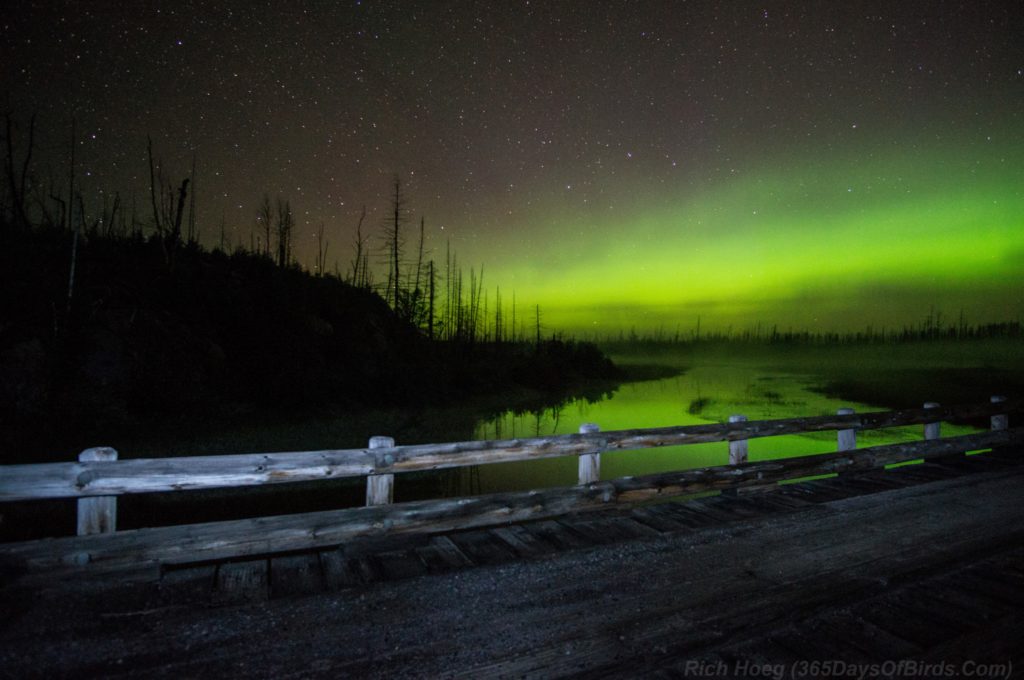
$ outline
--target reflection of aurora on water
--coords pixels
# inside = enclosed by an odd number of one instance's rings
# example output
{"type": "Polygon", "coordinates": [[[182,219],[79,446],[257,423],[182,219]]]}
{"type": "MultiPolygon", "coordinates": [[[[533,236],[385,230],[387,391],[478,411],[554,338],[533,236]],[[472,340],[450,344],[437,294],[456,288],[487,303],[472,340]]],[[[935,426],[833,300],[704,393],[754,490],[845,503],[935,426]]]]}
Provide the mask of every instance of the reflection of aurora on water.
{"type": "MultiPolygon", "coordinates": [[[[885,407],[830,398],[812,390],[822,380],[806,373],[774,370],[749,364],[718,363],[694,368],[680,376],[623,385],[609,398],[597,402],[573,401],[560,408],[517,414],[509,412],[477,426],[476,437],[482,439],[527,437],[577,432],[581,423],[595,423],[606,431],[725,422],[731,414],[744,414],[750,420],[783,419],[836,413],[839,408],[852,407],[859,412],[884,411],[885,407]],[[700,409],[691,408],[697,402],[700,409]]],[[[605,453],[601,455],[601,479],[727,464],[729,451],[725,442],[605,453]]],[[[516,463],[478,466],[479,484],[482,492],[545,487],[573,484],[577,473],[577,460],[573,457],[516,463]]],[[[836,432],[822,432],[749,439],[749,457],[753,461],[836,451],[836,432]]],[[[921,427],[905,427],[859,433],[859,446],[869,446],[921,439],[921,427]]],[[[943,424],[943,435],[965,434],[976,431],[968,427],[943,424]]]]}

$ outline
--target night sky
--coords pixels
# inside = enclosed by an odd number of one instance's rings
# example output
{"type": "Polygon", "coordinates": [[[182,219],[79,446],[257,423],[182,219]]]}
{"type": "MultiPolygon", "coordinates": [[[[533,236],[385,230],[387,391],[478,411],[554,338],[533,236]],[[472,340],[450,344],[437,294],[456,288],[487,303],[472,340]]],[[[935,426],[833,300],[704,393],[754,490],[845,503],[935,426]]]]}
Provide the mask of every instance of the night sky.
{"type": "Polygon", "coordinates": [[[187,176],[195,153],[198,219],[204,243],[215,246],[223,217],[232,243],[247,245],[262,194],[289,198],[297,216],[296,256],[312,268],[316,227],[323,222],[329,242],[328,267],[347,270],[358,215],[365,204],[373,243],[380,246],[392,177],[398,174],[406,190],[410,230],[424,217],[431,256],[443,261],[448,241],[464,266],[484,266],[484,284],[522,306],[540,304],[545,327],[583,333],[691,329],[699,316],[704,328],[861,329],[919,324],[933,306],[952,321],[962,309],[969,323],[1020,319],[1024,309],[1024,16],[1020,2],[634,2],[622,1],[394,2],[14,2],[0,20],[1,106],[23,121],[36,110],[40,139],[36,174],[65,175],[71,116],[78,120],[78,172],[89,206],[99,206],[101,191],[135,197],[141,216],[148,217],[147,133],[174,182],[187,176]]]}

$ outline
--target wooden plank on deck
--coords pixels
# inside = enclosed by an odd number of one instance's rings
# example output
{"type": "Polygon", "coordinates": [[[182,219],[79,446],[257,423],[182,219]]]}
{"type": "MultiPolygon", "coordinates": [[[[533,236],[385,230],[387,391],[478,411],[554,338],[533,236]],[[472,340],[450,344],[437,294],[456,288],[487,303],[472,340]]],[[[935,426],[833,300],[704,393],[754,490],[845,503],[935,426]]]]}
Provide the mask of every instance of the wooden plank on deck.
{"type": "Polygon", "coordinates": [[[569,550],[588,547],[594,544],[563,523],[551,520],[527,523],[523,526],[532,534],[564,550],[569,550]]]}
{"type": "Polygon", "coordinates": [[[329,590],[337,590],[358,585],[363,582],[358,571],[354,566],[351,560],[347,557],[343,548],[338,548],[331,550],[320,551],[321,566],[323,570],[325,587],[329,590]]]}
{"type": "Polygon", "coordinates": [[[551,544],[542,540],[519,525],[512,525],[508,527],[499,527],[491,530],[491,534],[506,542],[521,557],[533,558],[552,553],[556,550],[551,544]]]}
{"type": "Polygon", "coordinates": [[[720,496],[707,497],[709,498],[691,500],[680,504],[679,509],[690,512],[697,516],[702,516],[707,524],[732,522],[741,519],[739,515],[729,510],[722,500],[720,496]]]}
{"type": "Polygon", "coordinates": [[[426,565],[413,548],[408,550],[399,550],[380,553],[375,556],[381,567],[384,576],[387,580],[391,580],[411,578],[425,574],[428,570],[426,565]]]}
{"type": "Polygon", "coordinates": [[[977,596],[990,598],[1002,602],[1006,602],[1020,609],[1024,609],[1024,585],[1019,579],[1015,581],[1004,574],[990,575],[975,571],[964,575],[961,581],[956,584],[956,588],[977,596]]]}
{"type": "Polygon", "coordinates": [[[431,539],[429,546],[445,566],[450,569],[472,566],[473,564],[472,560],[464,554],[454,542],[447,536],[438,536],[431,539]]]}
{"type": "Polygon", "coordinates": [[[909,658],[917,656],[922,652],[923,648],[870,622],[859,616],[855,616],[848,611],[832,614],[833,617],[841,617],[848,627],[849,634],[864,642],[860,644],[866,649],[870,649],[875,653],[876,659],[883,660],[898,658],[909,658]]]}
{"type": "MultiPolygon", "coordinates": [[[[65,599],[57,600],[62,617],[60,638],[31,627],[46,618],[34,610],[0,631],[0,650],[18,650],[4,658],[10,674],[73,675],[84,651],[91,655],[90,670],[117,670],[116,661],[142,675],[237,675],[242,668],[270,675],[475,677],[503,675],[615,677],[652,676],[696,656],[729,661],[749,648],[764,656],[773,644],[763,644],[766,633],[818,621],[806,638],[814,643],[818,632],[837,624],[852,638],[863,629],[836,618],[840,612],[855,617],[884,609],[890,611],[896,638],[917,624],[925,631],[924,654],[963,649],[994,639],[995,649],[1011,650],[1015,622],[980,618],[983,626],[951,630],[926,607],[916,611],[903,605],[903,596],[920,603],[924,591],[989,561],[998,568],[976,572],[993,576],[1006,572],[1015,584],[1024,560],[995,561],[1018,550],[1024,537],[1024,510],[1019,502],[1024,471],[967,477],[885,493],[885,499],[854,497],[830,506],[814,505],[792,513],[737,521],[708,532],[686,532],[645,541],[552,555],[547,559],[493,569],[475,569],[336,592],[327,597],[281,598],[253,607],[143,612],[103,619],[103,635],[96,635],[96,611],[68,609],[65,599]],[[69,666],[61,666],[62,651],[72,646],[78,651],[69,666]]],[[[860,652],[882,653],[884,641],[856,639],[860,652]]]]}
{"type": "Polygon", "coordinates": [[[266,600],[269,595],[269,577],[268,560],[264,558],[233,562],[226,562],[218,565],[214,595],[214,601],[220,603],[231,603],[266,600]]]}
{"type": "Polygon", "coordinates": [[[169,569],[164,571],[159,582],[159,588],[168,601],[185,603],[192,602],[208,601],[216,584],[217,566],[213,564],[204,564],[175,569],[169,569]]]}
{"type": "Polygon", "coordinates": [[[462,553],[469,557],[475,564],[490,564],[506,562],[510,561],[516,557],[514,550],[504,541],[494,536],[487,530],[477,530],[475,531],[461,532],[450,534],[449,537],[462,553]]]}
{"type": "Polygon", "coordinates": [[[655,511],[662,512],[672,519],[681,523],[692,529],[700,529],[715,523],[720,520],[703,511],[705,506],[697,505],[698,501],[686,501],[688,502],[668,503],[657,506],[655,511]]]}
{"type": "Polygon", "coordinates": [[[324,590],[326,586],[318,552],[310,552],[301,554],[276,556],[270,560],[270,591],[272,597],[278,597],[308,594],[324,590]]]}

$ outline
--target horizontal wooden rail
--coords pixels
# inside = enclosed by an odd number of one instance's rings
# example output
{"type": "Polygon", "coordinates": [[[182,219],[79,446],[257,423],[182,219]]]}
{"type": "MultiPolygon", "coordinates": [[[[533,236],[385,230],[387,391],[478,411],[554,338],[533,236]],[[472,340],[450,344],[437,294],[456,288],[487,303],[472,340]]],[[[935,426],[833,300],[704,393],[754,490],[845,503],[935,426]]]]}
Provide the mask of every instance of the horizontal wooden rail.
{"type": "Polygon", "coordinates": [[[247,556],[338,545],[355,538],[414,532],[437,532],[558,516],[566,513],[607,508],[614,504],[636,504],[657,498],[733,488],[772,490],[780,481],[822,474],[865,470],[919,458],[929,459],[973,450],[1024,443],[1024,427],[948,438],[878,446],[857,450],[624,478],[570,487],[373,506],[192,525],[139,529],[99,535],[48,539],[0,545],[0,563],[36,572],[91,566],[117,568],[149,564],[171,564],[247,556]]]}
{"type": "Polygon", "coordinates": [[[861,430],[929,423],[941,420],[983,418],[1015,412],[1021,408],[1021,401],[1005,401],[997,403],[896,411],[601,432],[518,439],[414,445],[377,448],[102,461],[15,465],[0,467],[0,501],[98,496],[248,486],[398,473],[586,454],[600,451],[631,450],[833,430],[861,430]]]}

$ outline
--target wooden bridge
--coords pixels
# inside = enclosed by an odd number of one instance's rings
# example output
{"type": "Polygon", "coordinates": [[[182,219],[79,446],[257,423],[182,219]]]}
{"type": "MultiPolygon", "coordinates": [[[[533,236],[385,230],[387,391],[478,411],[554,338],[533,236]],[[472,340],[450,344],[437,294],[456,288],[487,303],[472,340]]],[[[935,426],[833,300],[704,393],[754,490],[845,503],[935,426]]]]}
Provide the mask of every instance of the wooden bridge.
{"type": "Polygon", "coordinates": [[[0,626],[0,666],[4,674],[91,675],[422,676],[486,676],[849,677],[1010,677],[1024,666],[1024,521],[1023,429],[1009,427],[1021,404],[995,398],[988,404],[900,411],[749,422],[738,416],[724,424],[609,432],[585,424],[579,434],[531,439],[404,446],[376,436],[367,449],[121,461],[111,449],[88,449],[79,462],[7,466],[0,470],[0,502],[78,498],[78,535],[0,545],[4,622],[0,626]],[[367,507],[116,532],[117,495],[274,484],[355,476],[367,477],[367,507]],[[573,487],[391,504],[402,473],[557,456],[579,457],[579,484],[573,487]],[[729,465],[601,481],[600,456],[605,451],[729,441],[729,465]],[[747,463],[749,438],[825,430],[837,431],[835,453],[747,463]],[[856,434],[863,429],[923,425],[922,440],[857,449],[856,434]],[[941,438],[940,421],[985,419],[990,429],[966,436],[941,438]]]}

